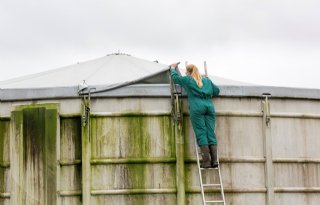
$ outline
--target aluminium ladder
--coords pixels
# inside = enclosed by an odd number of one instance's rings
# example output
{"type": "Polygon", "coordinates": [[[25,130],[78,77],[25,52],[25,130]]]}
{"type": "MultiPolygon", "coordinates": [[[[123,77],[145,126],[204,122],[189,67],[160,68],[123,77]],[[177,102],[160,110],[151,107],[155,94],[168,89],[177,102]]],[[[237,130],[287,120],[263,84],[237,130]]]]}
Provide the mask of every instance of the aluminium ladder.
{"type": "Polygon", "coordinates": [[[200,165],[200,161],[198,145],[197,144],[196,139],[195,137],[195,142],[197,161],[197,165],[199,173],[200,182],[201,192],[202,197],[203,205],[212,204],[221,204],[225,205],[226,204],[225,202],[224,191],[221,176],[219,160],[219,158],[217,155],[218,167],[219,168],[201,168],[200,165]],[[205,197],[205,192],[204,187],[220,187],[221,199],[217,200],[206,200],[205,197]],[[205,170],[212,172],[216,172],[217,170],[219,177],[219,183],[209,184],[208,183],[204,184],[203,182],[202,175],[202,171],[205,170]]]}
{"type": "MultiPolygon", "coordinates": [[[[199,173],[201,190],[203,205],[212,204],[221,204],[226,205],[225,200],[223,187],[222,183],[220,169],[219,158],[217,155],[218,164],[218,168],[211,168],[205,170],[215,171],[217,170],[219,175],[219,183],[217,184],[203,184],[202,177],[202,170],[206,169],[200,167],[200,164],[198,146],[195,137],[195,142],[197,161],[197,165],[199,173]],[[204,187],[220,187],[220,190],[222,199],[219,200],[207,201],[205,199],[204,191],[204,187]]],[[[170,70],[168,74],[169,76],[170,86],[171,102],[172,108],[171,112],[173,121],[178,124],[179,129],[181,129],[181,109],[181,104],[180,106],[181,100],[179,97],[183,96],[182,95],[182,90],[181,86],[179,92],[171,77],[170,72],[170,70]]],[[[205,64],[205,69],[206,77],[207,75],[206,62],[205,64]]]]}

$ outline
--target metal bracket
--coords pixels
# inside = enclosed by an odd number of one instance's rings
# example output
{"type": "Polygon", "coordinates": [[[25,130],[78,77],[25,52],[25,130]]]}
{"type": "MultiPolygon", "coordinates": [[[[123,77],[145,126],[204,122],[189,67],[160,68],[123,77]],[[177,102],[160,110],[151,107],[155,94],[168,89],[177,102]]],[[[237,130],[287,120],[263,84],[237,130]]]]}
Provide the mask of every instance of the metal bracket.
{"type": "Polygon", "coordinates": [[[269,93],[263,93],[262,95],[264,99],[262,102],[262,109],[263,115],[265,119],[266,126],[269,127],[271,122],[270,107],[270,103],[269,99],[271,96],[271,94],[269,93]]]}
{"type": "Polygon", "coordinates": [[[85,126],[88,124],[91,108],[91,90],[96,88],[89,88],[88,94],[87,95],[83,95],[84,106],[83,107],[82,118],[81,116],[82,126],[86,127],[85,126]]]}
{"type": "Polygon", "coordinates": [[[175,94],[175,106],[174,117],[175,123],[177,123],[179,131],[181,128],[182,119],[181,110],[181,99],[179,99],[179,94],[175,94]]]}

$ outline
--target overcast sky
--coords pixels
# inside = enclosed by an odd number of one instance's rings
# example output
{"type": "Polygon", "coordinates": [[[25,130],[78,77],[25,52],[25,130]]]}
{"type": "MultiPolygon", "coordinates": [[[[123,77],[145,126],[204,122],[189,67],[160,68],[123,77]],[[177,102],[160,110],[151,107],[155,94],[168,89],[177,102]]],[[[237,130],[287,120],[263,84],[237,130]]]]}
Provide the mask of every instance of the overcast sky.
{"type": "Polygon", "coordinates": [[[177,61],[194,63],[203,71],[203,60],[207,61],[209,74],[232,79],[256,84],[278,86],[320,88],[320,0],[182,0],[33,0],[29,1],[19,0],[0,0],[0,81],[11,78],[52,69],[101,57],[118,51],[148,60],[157,60],[161,63],[168,64],[177,61]]]}

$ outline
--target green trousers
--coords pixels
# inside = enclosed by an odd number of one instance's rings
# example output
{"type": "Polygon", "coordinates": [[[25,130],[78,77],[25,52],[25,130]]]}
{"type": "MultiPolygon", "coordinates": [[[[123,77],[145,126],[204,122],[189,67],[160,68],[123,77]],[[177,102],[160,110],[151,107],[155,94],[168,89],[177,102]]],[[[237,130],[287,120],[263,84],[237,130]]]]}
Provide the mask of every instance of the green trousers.
{"type": "Polygon", "coordinates": [[[197,100],[188,105],[190,106],[189,107],[191,122],[196,136],[197,142],[199,146],[208,145],[213,145],[217,144],[217,141],[215,131],[215,112],[214,107],[212,103],[210,98],[210,100],[197,100]]]}

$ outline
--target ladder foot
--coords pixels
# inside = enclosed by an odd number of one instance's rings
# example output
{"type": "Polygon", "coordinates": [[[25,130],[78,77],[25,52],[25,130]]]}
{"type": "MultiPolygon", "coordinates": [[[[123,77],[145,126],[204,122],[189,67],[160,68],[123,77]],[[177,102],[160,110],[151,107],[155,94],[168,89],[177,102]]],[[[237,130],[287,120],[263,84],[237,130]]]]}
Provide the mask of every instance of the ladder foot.
{"type": "Polygon", "coordinates": [[[218,163],[213,163],[211,167],[215,169],[218,169],[219,165],[218,163]]]}

